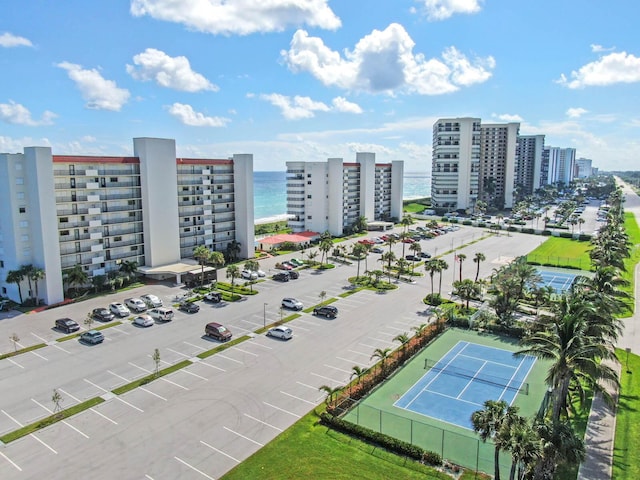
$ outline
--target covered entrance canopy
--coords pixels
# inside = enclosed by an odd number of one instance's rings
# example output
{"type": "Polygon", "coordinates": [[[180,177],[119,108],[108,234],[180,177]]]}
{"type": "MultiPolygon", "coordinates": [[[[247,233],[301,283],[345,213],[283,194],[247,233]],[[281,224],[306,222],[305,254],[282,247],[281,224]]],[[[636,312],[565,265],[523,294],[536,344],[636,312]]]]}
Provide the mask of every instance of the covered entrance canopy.
{"type": "MultiPolygon", "coordinates": [[[[175,284],[183,284],[189,277],[198,276],[202,273],[202,267],[194,260],[188,259],[184,259],[179,262],[160,266],[153,267],[143,266],[138,268],[139,272],[152,279],[161,280],[175,279],[175,284]]],[[[215,273],[215,268],[208,266],[204,267],[205,276],[209,278],[215,273]]]]}
{"type": "Polygon", "coordinates": [[[381,221],[373,221],[371,222],[367,222],[367,229],[371,231],[375,230],[376,231],[385,231],[389,229],[393,229],[395,223],[391,222],[381,221]]]}

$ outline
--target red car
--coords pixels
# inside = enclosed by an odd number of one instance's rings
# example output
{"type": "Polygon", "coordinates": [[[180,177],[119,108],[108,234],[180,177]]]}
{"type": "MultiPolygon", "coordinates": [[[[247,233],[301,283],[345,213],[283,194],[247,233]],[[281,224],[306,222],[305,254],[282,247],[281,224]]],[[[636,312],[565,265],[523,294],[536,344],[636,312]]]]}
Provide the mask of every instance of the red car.
{"type": "Polygon", "coordinates": [[[401,241],[404,243],[415,243],[415,240],[414,240],[410,238],[406,238],[401,241]]]}

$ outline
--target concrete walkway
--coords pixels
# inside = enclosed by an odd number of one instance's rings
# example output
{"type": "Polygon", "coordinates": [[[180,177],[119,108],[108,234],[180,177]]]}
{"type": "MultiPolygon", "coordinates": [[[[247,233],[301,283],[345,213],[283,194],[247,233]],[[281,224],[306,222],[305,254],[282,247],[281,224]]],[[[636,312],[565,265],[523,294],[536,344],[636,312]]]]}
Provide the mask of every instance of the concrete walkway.
{"type": "MultiPolygon", "coordinates": [[[[585,436],[585,443],[586,455],[578,473],[578,480],[607,480],[612,478],[613,451],[616,425],[616,407],[610,407],[603,401],[602,396],[598,394],[593,400],[585,436]]],[[[635,280],[635,299],[636,303],[633,315],[625,320],[624,330],[617,346],[622,349],[629,348],[632,353],[640,355],[640,263],[635,268],[634,276],[635,280]]],[[[640,225],[640,197],[627,185],[616,179],[618,184],[622,185],[626,200],[624,206],[625,211],[634,213],[637,221],[640,225]]],[[[618,392],[616,388],[608,388],[609,393],[614,397],[617,406],[618,392]]],[[[621,364],[612,365],[623,376],[621,364]]]]}

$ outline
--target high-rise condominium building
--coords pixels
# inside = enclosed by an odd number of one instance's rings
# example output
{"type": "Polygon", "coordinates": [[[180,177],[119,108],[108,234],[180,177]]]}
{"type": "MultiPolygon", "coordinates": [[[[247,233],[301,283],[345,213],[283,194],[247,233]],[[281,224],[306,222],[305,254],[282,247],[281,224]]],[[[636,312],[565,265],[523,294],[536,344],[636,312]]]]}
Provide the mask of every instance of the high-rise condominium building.
{"type": "Polygon", "coordinates": [[[452,210],[465,210],[473,207],[478,197],[479,189],[480,158],[481,146],[481,122],[479,118],[452,118],[448,119],[440,119],[433,125],[432,174],[432,205],[437,208],[452,210]]]}
{"type": "Polygon", "coordinates": [[[508,123],[504,124],[481,124],[481,140],[479,186],[480,198],[488,204],[500,208],[513,208],[513,189],[515,177],[517,139],[520,123],[508,123]]]}
{"type": "Polygon", "coordinates": [[[593,175],[592,166],[592,159],[580,158],[576,160],[576,167],[575,178],[587,178],[593,175]]]}
{"type": "Polygon", "coordinates": [[[4,206],[0,213],[0,288],[2,295],[19,301],[18,284],[6,282],[8,272],[18,270],[25,264],[44,270],[45,275],[35,288],[40,299],[49,304],[63,300],[62,271],[79,265],[89,278],[106,275],[119,270],[124,262],[136,262],[143,273],[160,278],[179,278],[186,270],[180,259],[192,257],[195,246],[204,245],[215,251],[226,251],[231,244],[239,258],[251,258],[254,248],[253,198],[253,159],[251,154],[241,154],[225,160],[177,158],[175,141],[170,139],[135,138],[133,157],[53,155],[49,147],[28,147],[20,154],[0,154],[0,199],[4,206]]]}
{"type": "Polygon", "coordinates": [[[531,195],[542,186],[541,172],[545,135],[520,135],[518,139],[516,150],[516,163],[515,186],[519,198],[529,195],[531,195]]]}
{"type": "Polygon", "coordinates": [[[567,185],[572,182],[575,174],[576,164],[575,156],[576,152],[576,148],[544,147],[543,154],[543,158],[541,170],[542,184],[551,184],[560,183],[567,185]]]}
{"type": "Polygon", "coordinates": [[[404,162],[376,163],[374,153],[356,153],[356,163],[344,163],[342,158],[331,158],[326,162],[287,162],[287,212],[291,217],[288,223],[294,232],[308,231],[321,232],[328,231],[332,236],[340,235],[357,221],[359,217],[364,217],[369,221],[399,219],[402,214],[403,176],[404,162]]]}

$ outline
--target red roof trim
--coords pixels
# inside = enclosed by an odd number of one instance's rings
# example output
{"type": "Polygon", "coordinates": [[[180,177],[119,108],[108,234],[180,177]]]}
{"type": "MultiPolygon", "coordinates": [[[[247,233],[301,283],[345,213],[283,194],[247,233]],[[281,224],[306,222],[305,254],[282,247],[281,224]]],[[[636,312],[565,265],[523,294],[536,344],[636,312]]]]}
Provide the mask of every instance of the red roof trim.
{"type": "Polygon", "coordinates": [[[361,165],[358,163],[343,163],[343,167],[358,167],[361,165]]]}
{"type": "Polygon", "coordinates": [[[377,163],[376,162],[375,167],[386,167],[384,168],[390,167],[388,168],[392,167],[392,164],[390,163],[377,163]]]}
{"type": "Polygon", "coordinates": [[[136,164],[140,163],[138,157],[115,157],[109,156],[105,157],[89,156],[60,155],[59,155],[53,155],[52,159],[54,163],[94,163],[98,164],[105,163],[115,163],[136,164]]]}
{"type": "Polygon", "coordinates": [[[225,159],[201,159],[181,158],[177,158],[176,161],[177,164],[184,164],[207,165],[229,165],[233,164],[233,160],[225,159]]]}

